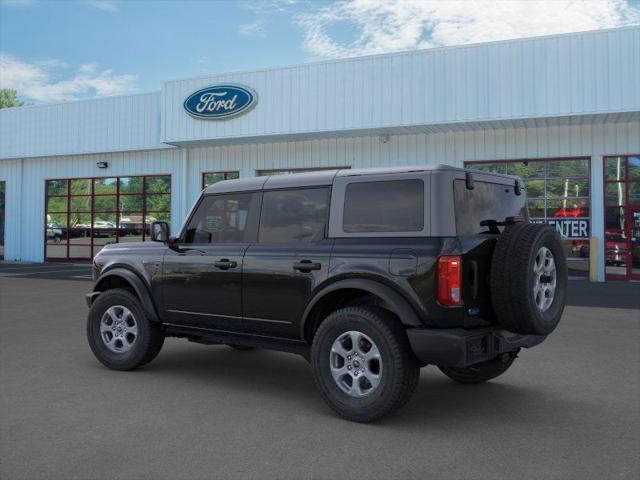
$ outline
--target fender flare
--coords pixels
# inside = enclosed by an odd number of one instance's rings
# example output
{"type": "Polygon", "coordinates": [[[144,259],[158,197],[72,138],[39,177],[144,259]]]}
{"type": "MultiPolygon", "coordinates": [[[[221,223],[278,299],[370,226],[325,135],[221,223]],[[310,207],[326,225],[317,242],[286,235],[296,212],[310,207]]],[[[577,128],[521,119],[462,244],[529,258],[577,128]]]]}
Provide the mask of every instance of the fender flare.
{"type": "Polygon", "coordinates": [[[160,321],[153,303],[149,289],[143,280],[135,273],[125,268],[119,267],[108,270],[99,276],[95,284],[94,291],[100,293],[104,291],[100,289],[100,286],[103,281],[111,277],[118,277],[124,280],[131,285],[140,301],[145,312],[149,317],[149,319],[156,322],[160,321]]]}
{"type": "Polygon", "coordinates": [[[390,308],[393,313],[397,315],[403,325],[410,326],[419,327],[424,325],[408,301],[397,292],[390,287],[382,283],[368,279],[357,279],[347,279],[338,281],[321,289],[312,299],[307,305],[302,317],[300,330],[301,338],[304,338],[306,325],[310,314],[315,306],[328,294],[335,291],[345,289],[356,289],[365,291],[374,295],[382,299],[390,308]]]}

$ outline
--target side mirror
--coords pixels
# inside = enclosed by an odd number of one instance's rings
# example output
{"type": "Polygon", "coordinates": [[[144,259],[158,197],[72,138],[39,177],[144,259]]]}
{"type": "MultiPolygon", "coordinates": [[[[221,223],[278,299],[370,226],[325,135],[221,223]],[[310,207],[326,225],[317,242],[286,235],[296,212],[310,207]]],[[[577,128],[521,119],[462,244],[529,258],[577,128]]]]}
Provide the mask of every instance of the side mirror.
{"type": "Polygon", "coordinates": [[[153,222],[151,228],[151,240],[166,243],[169,241],[169,226],[167,222],[153,222]]]}

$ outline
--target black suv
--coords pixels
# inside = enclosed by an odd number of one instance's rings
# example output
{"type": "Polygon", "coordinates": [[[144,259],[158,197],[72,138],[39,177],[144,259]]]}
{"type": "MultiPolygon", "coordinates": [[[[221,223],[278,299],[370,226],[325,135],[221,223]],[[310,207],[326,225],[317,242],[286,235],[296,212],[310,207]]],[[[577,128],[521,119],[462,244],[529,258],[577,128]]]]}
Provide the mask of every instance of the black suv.
{"type": "Polygon", "coordinates": [[[298,353],[309,359],[320,394],[337,413],[352,421],[373,421],[397,409],[409,399],[417,385],[420,367],[433,364],[456,382],[476,384],[499,376],[509,368],[521,348],[537,345],[557,326],[565,304],[567,277],[566,259],[559,235],[549,226],[529,223],[524,186],[520,178],[444,166],[323,172],[222,181],[204,190],[177,236],[170,238],[167,223],[152,224],[152,242],[107,245],[94,259],[95,290],[86,297],[90,309],[87,326],[88,341],[96,357],[110,369],[130,370],[150,362],[159,352],[167,335],[207,344],[225,344],[240,350],[266,348],[298,353]]]}

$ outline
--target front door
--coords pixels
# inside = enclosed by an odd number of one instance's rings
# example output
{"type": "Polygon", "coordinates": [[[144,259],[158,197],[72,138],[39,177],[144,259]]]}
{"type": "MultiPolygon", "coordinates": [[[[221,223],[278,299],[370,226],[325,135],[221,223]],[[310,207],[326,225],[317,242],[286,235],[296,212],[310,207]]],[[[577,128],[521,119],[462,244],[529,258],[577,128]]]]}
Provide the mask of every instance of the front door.
{"type": "Polygon", "coordinates": [[[162,288],[164,310],[163,320],[172,323],[219,329],[240,329],[242,314],[242,267],[244,255],[251,242],[255,241],[260,207],[260,193],[233,193],[205,196],[195,210],[179,240],[168,249],[163,261],[162,288]]]}
{"type": "Polygon", "coordinates": [[[317,187],[300,189],[273,190],[264,192],[258,242],[250,246],[245,255],[243,270],[243,302],[244,330],[250,333],[296,338],[300,335],[300,320],[315,288],[327,277],[333,240],[325,239],[328,215],[329,197],[329,187],[317,187]]]}

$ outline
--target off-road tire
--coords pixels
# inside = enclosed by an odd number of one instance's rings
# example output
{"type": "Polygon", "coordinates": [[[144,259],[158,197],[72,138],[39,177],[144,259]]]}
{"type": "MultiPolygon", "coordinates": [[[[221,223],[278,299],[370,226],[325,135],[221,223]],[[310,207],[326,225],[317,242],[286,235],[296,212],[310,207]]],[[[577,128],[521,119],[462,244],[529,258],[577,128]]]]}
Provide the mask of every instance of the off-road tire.
{"type": "Polygon", "coordinates": [[[562,315],[566,299],[567,285],[567,263],[561,239],[553,227],[540,224],[525,223],[508,226],[496,242],[491,265],[490,280],[492,305],[498,321],[505,329],[515,333],[538,335],[548,335],[556,328],[562,315]],[[536,303],[534,292],[535,279],[533,270],[536,257],[541,247],[546,247],[554,256],[556,281],[553,301],[546,311],[541,311],[536,303]]]}
{"type": "Polygon", "coordinates": [[[392,413],[401,407],[409,400],[416,388],[419,378],[419,365],[412,351],[404,329],[396,317],[385,309],[371,306],[355,306],[337,310],[327,317],[320,325],[314,337],[311,354],[311,363],[315,381],[323,399],[337,414],[346,419],[358,422],[372,422],[392,413]],[[356,330],[363,333],[374,341],[380,353],[383,366],[380,376],[380,382],[376,389],[366,396],[355,398],[342,391],[338,386],[330,371],[330,352],[334,341],[343,333],[356,330]]]}
{"type": "Polygon", "coordinates": [[[488,361],[462,368],[448,367],[438,367],[447,377],[459,383],[467,385],[478,384],[483,383],[499,376],[506,372],[513,363],[516,357],[515,355],[505,354],[506,355],[488,361]]]}
{"type": "Polygon", "coordinates": [[[142,366],[153,360],[159,354],[164,342],[164,336],[159,326],[149,320],[136,296],[124,289],[112,289],[100,294],[93,303],[88,314],[87,325],[87,336],[90,347],[97,359],[108,368],[116,370],[131,370],[142,366]],[[109,350],[102,339],[100,331],[100,324],[103,316],[107,310],[114,305],[120,305],[126,307],[134,315],[138,330],[137,338],[129,351],[122,353],[117,353],[109,350]]]}

